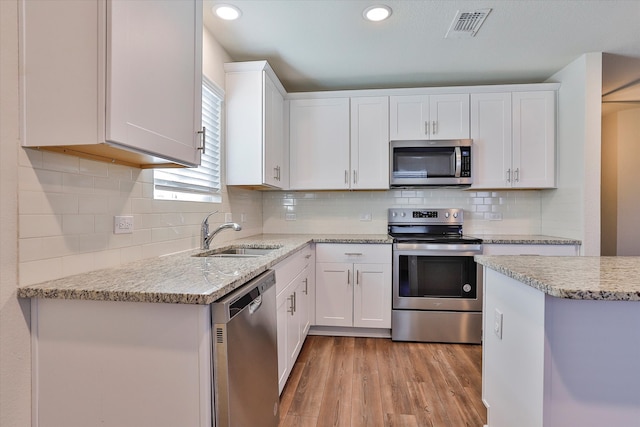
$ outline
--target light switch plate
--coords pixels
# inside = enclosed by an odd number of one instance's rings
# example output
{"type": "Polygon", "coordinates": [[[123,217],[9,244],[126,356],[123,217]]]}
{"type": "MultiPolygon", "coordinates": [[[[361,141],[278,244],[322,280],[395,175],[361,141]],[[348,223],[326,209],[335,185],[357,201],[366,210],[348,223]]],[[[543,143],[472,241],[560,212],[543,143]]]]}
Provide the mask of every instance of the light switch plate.
{"type": "Polygon", "coordinates": [[[134,227],[134,223],[133,216],[114,216],[114,234],[128,234],[133,233],[134,227]]]}

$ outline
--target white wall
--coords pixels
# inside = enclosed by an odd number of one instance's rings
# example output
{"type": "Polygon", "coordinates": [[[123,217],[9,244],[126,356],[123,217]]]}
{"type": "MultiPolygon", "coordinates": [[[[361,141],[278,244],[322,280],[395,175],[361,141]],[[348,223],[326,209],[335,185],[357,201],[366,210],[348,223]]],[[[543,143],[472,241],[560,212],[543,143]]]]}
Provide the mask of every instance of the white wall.
{"type": "Polygon", "coordinates": [[[637,225],[637,221],[640,216],[640,192],[637,187],[640,180],[640,169],[637,162],[640,157],[640,107],[606,114],[603,118],[603,175],[602,184],[603,188],[602,203],[603,255],[634,256],[640,255],[640,229],[637,225]]]}
{"type": "Polygon", "coordinates": [[[617,252],[618,218],[618,119],[618,113],[604,115],[602,119],[602,146],[601,217],[601,256],[615,256],[617,252]]]}
{"type": "Polygon", "coordinates": [[[29,309],[26,303],[16,298],[17,274],[17,227],[18,223],[17,190],[17,159],[19,147],[18,106],[17,1],[0,1],[0,91],[0,201],[0,280],[0,426],[27,427],[31,425],[31,404],[30,339],[28,327],[29,309]]]}
{"type": "MultiPolygon", "coordinates": [[[[244,213],[247,219],[241,232],[224,232],[215,239],[221,241],[262,232],[262,195],[258,192],[223,188],[223,204],[211,204],[153,200],[152,171],[96,162],[59,154],[21,148],[19,139],[18,54],[18,24],[17,1],[1,0],[0,5],[1,26],[0,35],[1,62],[0,130],[0,198],[1,248],[0,294],[0,426],[26,427],[31,424],[31,394],[29,315],[28,303],[16,299],[16,287],[86,271],[119,265],[126,262],[199,247],[199,225],[206,213],[215,210],[232,213],[235,221],[244,213]],[[113,215],[134,215],[134,234],[113,235],[113,215]]],[[[205,57],[203,63],[205,75],[224,89],[223,63],[231,60],[206,30],[204,36],[205,57]]],[[[219,214],[211,219],[212,224],[224,222],[224,215],[219,214]]]]}
{"type": "Polygon", "coordinates": [[[459,207],[465,210],[465,221],[464,230],[466,234],[541,234],[541,206],[540,191],[477,191],[439,188],[435,189],[376,191],[293,192],[265,192],[264,197],[264,207],[263,212],[265,233],[326,233],[349,234],[370,233],[387,234],[387,209],[391,207],[459,207]],[[502,216],[502,221],[488,220],[489,214],[497,213],[502,216]],[[371,221],[362,221],[360,216],[371,214],[371,221]],[[293,221],[291,215],[296,216],[293,221]]]}
{"type": "Polygon", "coordinates": [[[558,170],[557,179],[558,189],[542,191],[542,234],[563,236],[582,240],[581,254],[600,256],[600,181],[601,159],[600,149],[601,131],[602,53],[590,53],[581,56],[549,79],[549,81],[562,83],[559,92],[558,115],[557,164],[558,170]]]}

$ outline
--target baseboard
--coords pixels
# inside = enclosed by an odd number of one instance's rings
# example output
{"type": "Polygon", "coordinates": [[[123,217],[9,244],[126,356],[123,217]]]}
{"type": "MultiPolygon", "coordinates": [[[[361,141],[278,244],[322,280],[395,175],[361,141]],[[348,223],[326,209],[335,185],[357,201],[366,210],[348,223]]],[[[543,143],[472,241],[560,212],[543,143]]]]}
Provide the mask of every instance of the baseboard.
{"type": "Polygon", "coordinates": [[[391,330],[382,328],[365,328],[343,327],[321,326],[312,326],[309,331],[308,335],[329,336],[337,336],[360,337],[383,338],[391,338],[391,330]]]}

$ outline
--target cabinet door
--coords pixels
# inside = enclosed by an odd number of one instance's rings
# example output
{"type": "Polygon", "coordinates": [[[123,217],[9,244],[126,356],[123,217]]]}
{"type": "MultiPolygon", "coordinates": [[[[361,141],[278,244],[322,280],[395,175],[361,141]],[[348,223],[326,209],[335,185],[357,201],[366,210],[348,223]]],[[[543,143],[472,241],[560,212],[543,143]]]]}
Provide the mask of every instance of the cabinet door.
{"type": "Polygon", "coordinates": [[[284,100],[282,95],[274,83],[265,72],[263,72],[264,82],[264,106],[263,110],[264,118],[264,148],[263,146],[264,160],[263,179],[265,183],[274,187],[281,188],[282,186],[281,180],[284,155],[283,151],[284,147],[283,140],[283,122],[284,100]]]}
{"type": "Polygon", "coordinates": [[[300,286],[292,286],[288,298],[290,309],[288,310],[287,323],[287,336],[286,341],[287,353],[286,353],[288,369],[288,374],[294,365],[302,344],[302,314],[297,308],[301,297],[300,286]]]}
{"type": "Polygon", "coordinates": [[[470,134],[469,117],[470,106],[469,105],[469,94],[445,94],[443,95],[431,95],[429,99],[429,118],[431,126],[430,131],[430,139],[436,140],[441,139],[468,139],[470,134]]]}
{"type": "Polygon", "coordinates": [[[201,130],[202,16],[202,3],[194,0],[172,2],[137,0],[133,1],[107,1],[107,27],[106,134],[107,141],[150,153],[159,153],[168,158],[191,165],[199,165],[201,137],[197,132],[201,130]]]}
{"type": "Polygon", "coordinates": [[[312,309],[311,304],[313,300],[312,295],[312,284],[309,276],[311,271],[309,266],[306,266],[300,277],[298,285],[298,294],[296,304],[296,310],[300,313],[301,333],[301,341],[303,343],[313,321],[311,317],[312,309]]]}
{"type": "Polygon", "coordinates": [[[316,324],[327,326],[352,326],[353,294],[353,279],[352,264],[348,263],[316,263],[316,324]]]}
{"type": "Polygon", "coordinates": [[[391,283],[391,264],[354,264],[355,277],[353,326],[358,327],[383,328],[391,328],[391,298],[392,294],[391,283]]]}
{"type": "Polygon", "coordinates": [[[351,98],[351,189],[389,189],[389,97],[361,97],[359,98],[351,98]]]}
{"type": "Polygon", "coordinates": [[[540,91],[538,92],[514,92],[512,96],[513,104],[513,159],[512,163],[514,172],[513,183],[513,188],[546,188],[555,187],[555,91],[540,91]]]}
{"type": "Polygon", "coordinates": [[[285,385],[290,371],[287,343],[288,331],[288,323],[290,314],[291,304],[288,293],[285,293],[277,297],[277,337],[278,359],[278,372],[279,392],[281,392],[285,385]]]}
{"type": "Polygon", "coordinates": [[[290,106],[290,189],[319,189],[324,190],[349,188],[349,141],[350,129],[349,98],[323,99],[291,100],[290,106]]]}
{"type": "Polygon", "coordinates": [[[471,136],[473,140],[472,151],[472,172],[474,188],[511,188],[512,128],[512,118],[511,93],[482,93],[471,95],[471,136]]]}
{"type": "Polygon", "coordinates": [[[429,95],[403,95],[401,96],[390,96],[389,100],[389,104],[390,113],[389,117],[390,135],[390,140],[423,140],[429,138],[429,95]]]}

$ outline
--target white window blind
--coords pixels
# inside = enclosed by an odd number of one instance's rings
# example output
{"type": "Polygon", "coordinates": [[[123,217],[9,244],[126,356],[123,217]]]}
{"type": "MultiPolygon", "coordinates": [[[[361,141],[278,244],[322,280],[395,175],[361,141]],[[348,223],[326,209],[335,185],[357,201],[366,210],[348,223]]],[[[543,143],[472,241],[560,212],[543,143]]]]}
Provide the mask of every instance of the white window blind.
{"type": "Polygon", "coordinates": [[[221,202],[220,190],[221,190],[220,152],[222,133],[222,118],[224,96],[223,91],[216,86],[209,80],[203,77],[202,94],[202,123],[206,130],[205,149],[201,157],[201,165],[195,168],[170,168],[154,170],[154,199],[182,200],[186,201],[221,202]]]}

